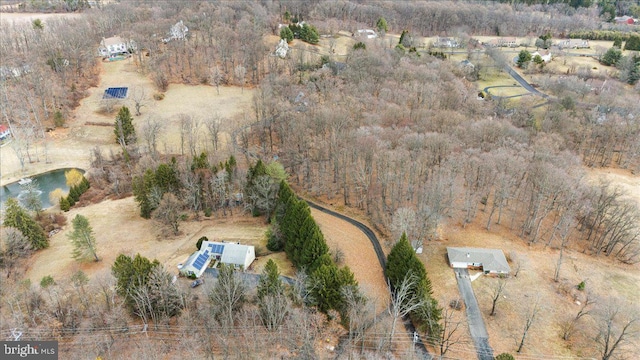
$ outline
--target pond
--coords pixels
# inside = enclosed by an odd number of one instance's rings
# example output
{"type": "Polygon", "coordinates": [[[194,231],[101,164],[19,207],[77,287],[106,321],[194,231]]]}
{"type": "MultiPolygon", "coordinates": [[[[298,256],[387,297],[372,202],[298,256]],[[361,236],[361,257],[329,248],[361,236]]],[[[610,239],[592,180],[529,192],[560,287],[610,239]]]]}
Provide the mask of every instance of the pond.
{"type": "MultiPolygon", "coordinates": [[[[21,195],[25,195],[24,185],[19,184],[30,182],[36,186],[39,193],[40,191],[40,199],[42,203],[42,208],[45,209],[52,206],[49,197],[50,192],[58,188],[62,189],[66,193],[70,190],[66,183],[65,172],[70,170],[73,168],[64,168],[40,174],[0,187],[0,204],[4,205],[4,202],[9,198],[17,198],[21,201],[21,195]]],[[[81,169],[75,169],[84,174],[85,171],[81,169]]]]}

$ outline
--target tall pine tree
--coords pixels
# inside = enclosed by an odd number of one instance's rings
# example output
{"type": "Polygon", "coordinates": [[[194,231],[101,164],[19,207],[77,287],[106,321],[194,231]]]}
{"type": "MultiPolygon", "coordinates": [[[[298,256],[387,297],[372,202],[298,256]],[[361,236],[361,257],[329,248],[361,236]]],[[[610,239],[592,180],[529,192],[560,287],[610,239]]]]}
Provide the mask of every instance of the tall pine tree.
{"type": "Polygon", "coordinates": [[[79,214],[72,220],[73,231],[67,235],[72,242],[74,249],[72,255],[74,259],[79,260],[87,259],[92,257],[96,262],[99,261],[96,251],[96,242],[92,227],[91,227],[87,218],[79,214]]]}
{"type": "Polygon", "coordinates": [[[3,225],[7,227],[13,227],[19,230],[30,242],[33,249],[41,249],[49,246],[46,234],[40,225],[21,207],[16,199],[10,198],[5,202],[5,215],[3,225]]]}
{"type": "Polygon", "coordinates": [[[128,108],[124,105],[119,111],[115,119],[115,127],[114,131],[116,143],[120,144],[124,148],[132,142],[135,142],[136,138],[135,129],[133,125],[133,119],[128,108]]]}

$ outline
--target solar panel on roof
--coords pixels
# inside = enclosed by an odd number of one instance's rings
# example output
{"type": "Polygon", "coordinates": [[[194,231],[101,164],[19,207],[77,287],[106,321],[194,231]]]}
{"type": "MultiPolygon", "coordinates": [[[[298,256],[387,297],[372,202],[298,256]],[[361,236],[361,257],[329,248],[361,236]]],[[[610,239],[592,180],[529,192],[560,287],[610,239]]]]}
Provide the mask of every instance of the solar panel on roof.
{"type": "Polygon", "coordinates": [[[114,87],[112,88],[107,88],[104,93],[103,98],[104,99],[122,99],[126,98],[128,90],[128,87],[114,87]]]}
{"type": "Polygon", "coordinates": [[[224,245],[218,244],[214,244],[213,248],[212,253],[222,254],[222,253],[224,249],[224,245]]]}

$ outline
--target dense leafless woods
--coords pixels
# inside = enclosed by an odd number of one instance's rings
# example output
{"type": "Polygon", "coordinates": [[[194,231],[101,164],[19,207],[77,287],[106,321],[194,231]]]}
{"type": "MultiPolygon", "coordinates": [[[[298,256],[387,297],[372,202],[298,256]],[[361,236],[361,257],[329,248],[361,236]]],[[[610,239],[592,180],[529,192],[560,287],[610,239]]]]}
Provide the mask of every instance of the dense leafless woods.
{"type": "MultiPolygon", "coordinates": [[[[542,75],[539,88],[557,99],[572,98],[573,107],[554,100],[539,108],[526,98],[516,102],[478,98],[478,88],[457,64],[421,51],[410,53],[391,48],[381,39],[367,42],[366,48],[323,59],[337,66],[321,67],[319,55],[293,51],[287,59],[274,58],[264,38],[277,34],[285,12],[315,24],[323,36],[372,26],[383,16],[394,34],[406,29],[416,36],[454,36],[468,40],[475,35],[534,36],[549,32],[560,38],[571,32],[599,27],[597,7],[575,9],[563,4],[526,6],[478,2],[229,1],[225,2],[168,1],[124,1],[84,11],[82,19],[49,20],[42,26],[30,23],[0,26],[0,115],[14,133],[13,149],[21,163],[47,160],[47,129],[63,125],[98,76],[97,45],[103,37],[118,35],[136,42],[139,51],[132,55],[139,72],[151,78],[160,93],[172,83],[251,86],[255,91],[252,108],[246,110],[252,124],[231,134],[241,149],[235,155],[249,162],[277,157],[290,175],[292,185],[305,195],[355,209],[393,243],[405,231],[415,248],[442,239],[442,225],[480,224],[488,231],[507,231],[526,242],[560,250],[555,281],[563,267],[563,251],[568,248],[627,264],[640,263],[640,210],[621,188],[604,180],[594,181],[586,175],[589,168],[618,168],[637,173],[640,169],[640,108],[637,89],[610,78],[603,83],[577,71],[561,79],[542,75]],[[189,26],[189,41],[160,41],[178,20],[189,26]],[[598,111],[597,104],[614,111],[598,111]]],[[[346,333],[326,317],[294,303],[307,295],[302,287],[292,286],[292,297],[272,299],[263,307],[240,279],[229,279],[229,290],[242,299],[205,289],[214,301],[173,288],[161,273],[153,302],[169,293],[182,310],[180,316],[122,316],[127,311],[111,277],[87,280],[82,274],[40,289],[20,280],[12,266],[31,251],[14,232],[5,240],[2,276],[12,283],[0,289],[3,337],[10,337],[11,328],[29,329],[33,339],[54,339],[74,333],[62,348],[69,354],[93,354],[115,359],[134,350],[137,358],[161,358],[169,353],[194,358],[240,358],[275,357],[317,358],[325,350],[316,348],[323,338],[342,336],[340,352],[403,357],[388,321],[379,323],[380,310],[360,298],[350,298],[346,333]]],[[[133,177],[159,165],[167,156],[157,146],[158,134],[164,130],[160,119],[147,119],[140,127],[131,165],[119,154],[103,155],[99,149],[92,150],[95,169],[95,183],[119,197],[130,194],[133,177]]],[[[623,313],[617,299],[587,300],[576,315],[561,320],[564,340],[581,331],[596,342],[594,353],[606,360],[616,352],[616,340],[629,338],[640,320],[634,311],[623,313]],[[580,328],[594,306],[588,330],[580,328]]],[[[181,118],[181,153],[174,155],[192,160],[205,151],[217,154],[221,119],[214,113],[208,119],[181,118]]],[[[198,213],[208,206],[226,217],[231,185],[215,176],[206,179],[210,198],[199,198],[198,179],[188,171],[188,160],[178,162],[188,192],[181,200],[189,211],[198,213]]],[[[431,344],[444,355],[460,322],[448,311],[449,331],[431,344]]],[[[498,66],[490,54],[469,52],[482,77],[498,66]]],[[[506,284],[502,283],[494,291],[492,314],[501,312],[499,300],[506,284]]],[[[521,344],[540,309],[535,305],[526,319],[521,344]]],[[[244,171],[232,177],[234,192],[243,188],[244,171]]],[[[153,293],[138,294],[140,302],[152,302],[153,293]]],[[[393,314],[394,323],[403,313],[393,314]]]]}

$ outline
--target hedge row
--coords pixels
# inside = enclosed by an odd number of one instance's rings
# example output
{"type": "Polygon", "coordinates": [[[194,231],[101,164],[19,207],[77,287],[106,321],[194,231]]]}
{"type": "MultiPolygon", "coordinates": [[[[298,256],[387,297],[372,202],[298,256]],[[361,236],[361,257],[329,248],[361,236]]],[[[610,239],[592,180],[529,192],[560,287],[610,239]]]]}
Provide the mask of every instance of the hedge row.
{"type": "Polygon", "coordinates": [[[75,205],[79,200],[82,194],[83,194],[90,188],[90,184],[88,180],[84,176],[83,179],[78,185],[71,186],[68,196],[64,197],[61,197],[60,202],[60,209],[65,212],[69,211],[71,207],[75,205]]]}

